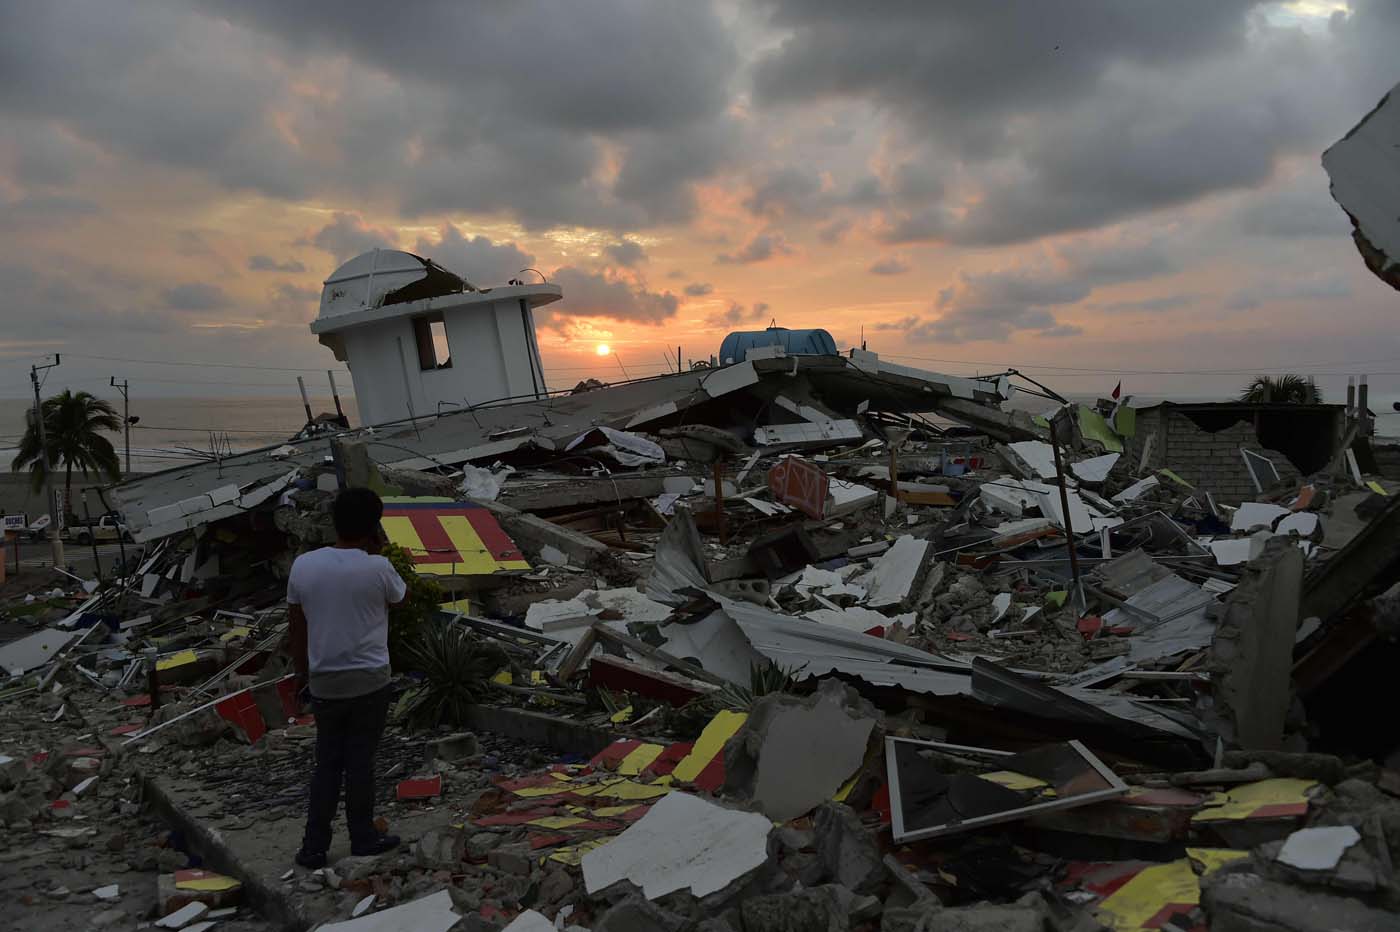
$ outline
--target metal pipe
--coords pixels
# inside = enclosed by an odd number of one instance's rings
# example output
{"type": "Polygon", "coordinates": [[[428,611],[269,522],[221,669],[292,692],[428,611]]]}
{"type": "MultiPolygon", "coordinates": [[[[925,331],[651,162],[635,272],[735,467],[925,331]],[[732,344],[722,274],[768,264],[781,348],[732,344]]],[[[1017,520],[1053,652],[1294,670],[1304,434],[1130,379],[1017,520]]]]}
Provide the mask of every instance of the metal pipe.
{"type": "Polygon", "coordinates": [[[306,417],[306,422],[309,426],[314,419],[303,377],[297,375],[297,380],[303,404],[306,417]]]}
{"type": "Polygon", "coordinates": [[[337,414],[342,420],[345,417],[340,397],[338,393],[333,371],[327,369],[327,373],[334,403],[337,414]]]}

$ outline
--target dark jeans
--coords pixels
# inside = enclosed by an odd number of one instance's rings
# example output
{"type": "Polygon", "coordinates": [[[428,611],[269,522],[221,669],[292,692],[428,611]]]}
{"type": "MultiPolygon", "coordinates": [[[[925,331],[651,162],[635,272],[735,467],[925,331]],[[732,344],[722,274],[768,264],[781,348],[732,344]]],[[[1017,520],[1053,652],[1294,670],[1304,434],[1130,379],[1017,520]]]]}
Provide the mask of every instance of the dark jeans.
{"type": "Polygon", "coordinates": [[[392,689],[386,687],[366,696],[337,700],[312,699],[317,731],[315,768],[310,785],[307,821],[302,848],[308,853],[324,853],[329,849],[342,781],[345,785],[346,815],[352,848],[374,843],[379,834],[373,823],[374,795],[374,755],[384,727],[392,689]]]}

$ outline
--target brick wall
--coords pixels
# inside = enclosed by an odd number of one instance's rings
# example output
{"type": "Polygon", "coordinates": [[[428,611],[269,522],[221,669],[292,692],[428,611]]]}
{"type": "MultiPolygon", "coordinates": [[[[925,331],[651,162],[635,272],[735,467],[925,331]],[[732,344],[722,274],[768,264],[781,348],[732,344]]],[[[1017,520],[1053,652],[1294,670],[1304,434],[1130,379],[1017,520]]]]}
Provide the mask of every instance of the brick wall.
{"type": "Polygon", "coordinates": [[[1135,473],[1140,466],[1148,438],[1152,438],[1148,466],[1149,470],[1169,468],[1201,491],[1210,491],[1218,503],[1232,505],[1259,498],[1240,451],[1246,449],[1267,457],[1273,462],[1284,485],[1298,486],[1302,476],[1283,453],[1266,449],[1260,444],[1251,421],[1242,420],[1215,432],[1202,431],[1185,413],[1164,407],[1139,412],[1135,437],[1126,451],[1135,473]]]}

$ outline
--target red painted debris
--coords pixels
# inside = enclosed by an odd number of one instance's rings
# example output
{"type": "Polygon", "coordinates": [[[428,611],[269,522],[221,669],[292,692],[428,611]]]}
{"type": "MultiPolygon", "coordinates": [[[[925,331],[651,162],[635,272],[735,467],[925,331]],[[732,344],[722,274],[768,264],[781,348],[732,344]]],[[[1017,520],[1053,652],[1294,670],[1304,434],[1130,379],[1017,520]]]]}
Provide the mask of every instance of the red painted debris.
{"type": "Polygon", "coordinates": [[[768,483],[770,491],[775,500],[796,508],[813,519],[821,519],[824,515],[826,503],[829,493],[829,479],[820,468],[800,458],[788,456],[783,459],[768,472],[768,483]]]}
{"type": "Polygon", "coordinates": [[[502,826],[511,826],[525,824],[537,819],[554,816],[559,814],[555,808],[550,807],[513,812],[487,816],[473,820],[474,825],[483,827],[502,826]]]}
{"type": "Polygon", "coordinates": [[[643,744],[641,740],[618,740],[607,746],[588,762],[590,767],[614,771],[624,758],[643,744]]]}
{"type": "Polygon", "coordinates": [[[243,732],[250,744],[257,742],[268,731],[267,726],[252,694],[247,691],[233,695],[216,704],[214,708],[217,714],[243,732]]]}
{"type": "Polygon", "coordinates": [[[568,841],[568,836],[557,833],[531,833],[526,837],[532,851],[543,848],[555,846],[568,841]]]}
{"type": "Polygon", "coordinates": [[[654,778],[671,774],[675,768],[693,749],[693,742],[682,742],[667,746],[657,758],[641,772],[643,777],[654,778]]]}
{"type": "Polygon", "coordinates": [[[144,728],[140,723],[130,723],[117,726],[112,729],[109,734],[115,736],[122,736],[134,733],[144,728]]]}
{"type": "Polygon", "coordinates": [[[412,779],[399,782],[396,789],[396,799],[403,800],[426,799],[442,795],[442,778],[440,774],[428,779],[412,779]]]}

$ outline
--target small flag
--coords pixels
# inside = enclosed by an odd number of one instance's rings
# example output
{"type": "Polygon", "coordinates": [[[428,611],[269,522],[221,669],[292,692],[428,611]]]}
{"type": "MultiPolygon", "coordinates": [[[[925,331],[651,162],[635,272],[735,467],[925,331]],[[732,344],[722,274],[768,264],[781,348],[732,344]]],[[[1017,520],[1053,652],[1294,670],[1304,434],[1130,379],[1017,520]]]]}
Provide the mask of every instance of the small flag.
{"type": "Polygon", "coordinates": [[[1114,389],[1111,395],[1111,398],[1116,401],[1120,398],[1121,392],[1121,379],[1114,389]]]}

